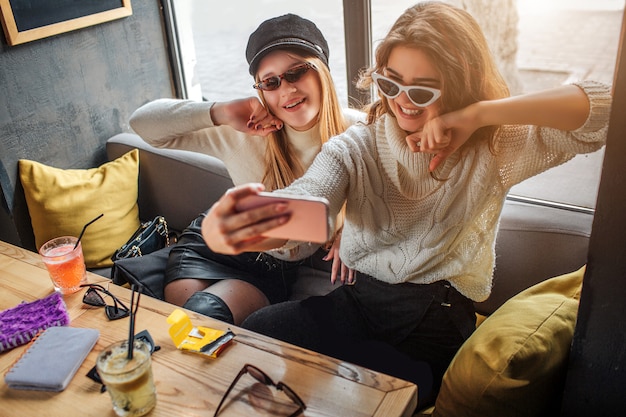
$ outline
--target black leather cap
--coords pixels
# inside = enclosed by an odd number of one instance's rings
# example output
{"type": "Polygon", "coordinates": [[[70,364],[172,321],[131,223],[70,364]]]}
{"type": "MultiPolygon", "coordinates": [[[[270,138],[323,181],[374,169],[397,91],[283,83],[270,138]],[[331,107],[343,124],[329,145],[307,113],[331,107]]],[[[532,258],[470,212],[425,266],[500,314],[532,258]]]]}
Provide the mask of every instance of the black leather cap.
{"type": "Polygon", "coordinates": [[[246,58],[249,65],[249,73],[254,76],[257,70],[261,59],[273,50],[292,48],[304,50],[317,56],[328,66],[329,50],[327,42],[323,35],[314,23],[308,20],[293,14],[288,14],[278,17],[266,20],[250,35],[246,51],[246,58]]]}

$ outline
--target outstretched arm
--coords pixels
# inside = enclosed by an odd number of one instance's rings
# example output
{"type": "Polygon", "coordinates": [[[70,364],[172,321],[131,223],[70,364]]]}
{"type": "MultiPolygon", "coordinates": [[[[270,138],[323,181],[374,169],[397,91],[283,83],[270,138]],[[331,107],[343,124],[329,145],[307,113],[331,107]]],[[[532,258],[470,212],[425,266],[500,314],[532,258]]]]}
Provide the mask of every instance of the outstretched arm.
{"type": "MultiPolygon", "coordinates": [[[[159,147],[170,147],[169,142],[180,138],[185,142],[202,133],[209,135],[210,128],[221,125],[228,125],[237,130],[247,134],[264,136],[283,127],[283,122],[269,113],[256,96],[242,99],[214,103],[175,99],[158,99],[145,104],[133,112],[130,118],[130,124],[134,131],[150,144],[159,147]]],[[[202,138],[207,139],[203,134],[202,138]]]]}
{"type": "Polygon", "coordinates": [[[567,85],[547,90],[495,100],[476,102],[462,109],[438,116],[427,122],[422,131],[408,136],[407,141],[412,150],[437,154],[433,158],[429,167],[432,172],[443,160],[454,152],[466,142],[474,131],[485,126],[515,124],[533,125],[553,128],[570,131],[575,130],[583,125],[589,116],[590,106],[589,99],[583,90],[575,85],[567,85]]]}

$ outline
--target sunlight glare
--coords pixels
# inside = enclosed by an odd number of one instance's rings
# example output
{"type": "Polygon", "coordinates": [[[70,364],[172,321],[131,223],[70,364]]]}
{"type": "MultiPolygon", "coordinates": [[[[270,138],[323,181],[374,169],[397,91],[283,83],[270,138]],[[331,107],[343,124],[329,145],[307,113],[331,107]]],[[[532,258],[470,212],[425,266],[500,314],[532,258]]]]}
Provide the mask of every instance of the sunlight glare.
{"type": "Polygon", "coordinates": [[[542,13],[557,10],[569,9],[572,10],[620,10],[624,8],[625,4],[625,0],[517,0],[517,6],[520,13],[542,13]]]}

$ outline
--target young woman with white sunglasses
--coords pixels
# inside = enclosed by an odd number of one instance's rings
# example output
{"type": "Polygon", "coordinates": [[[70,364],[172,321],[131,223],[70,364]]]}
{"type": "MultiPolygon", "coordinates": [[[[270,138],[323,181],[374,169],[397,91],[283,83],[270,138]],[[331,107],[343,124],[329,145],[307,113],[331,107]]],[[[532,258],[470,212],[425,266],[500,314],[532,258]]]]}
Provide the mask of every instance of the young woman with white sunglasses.
{"type": "MultiPolygon", "coordinates": [[[[474,302],[484,301],[491,293],[495,240],[499,216],[508,190],[521,181],[573,158],[577,154],[594,152],[605,144],[612,98],[608,86],[588,80],[541,92],[511,97],[495,65],[479,26],[467,12],[441,2],[424,2],[411,7],[402,14],[376,49],[376,65],[363,73],[360,84],[365,87],[375,84],[381,98],[370,106],[367,125],[356,125],[327,142],[306,174],[282,191],[328,198],[330,205],[330,222],[345,202],[346,214],[340,250],[341,261],[357,273],[355,285],[343,285],[327,295],[268,306],[249,316],[241,326],[285,341],[418,383],[420,407],[433,401],[449,362],[475,328],[474,302]]],[[[289,221],[288,217],[274,217],[276,208],[271,205],[238,213],[233,209],[238,200],[263,189],[260,184],[247,184],[229,192],[207,213],[202,230],[207,244],[217,252],[230,253],[254,249],[262,232],[289,221]]]]}

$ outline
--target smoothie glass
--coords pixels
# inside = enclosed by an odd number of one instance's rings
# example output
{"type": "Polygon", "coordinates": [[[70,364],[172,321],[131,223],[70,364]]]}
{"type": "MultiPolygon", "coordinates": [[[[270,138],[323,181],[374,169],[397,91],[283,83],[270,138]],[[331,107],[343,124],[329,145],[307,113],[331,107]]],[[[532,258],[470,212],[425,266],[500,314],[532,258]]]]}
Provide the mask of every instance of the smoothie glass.
{"type": "Polygon", "coordinates": [[[57,291],[63,294],[70,294],[80,290],[80,284],[84,282],[86,278],[86,268],[81,243],[76,244],[78,239],[72,236],[56,237],[47,242],[40,248],[39,252],[48,271],[55,289],[57,291]]]}
{"type": "Polygon", "coordinates": [[[143,416],[152,410],[156,404],[156,391],[153,379],[150,353],[150,346],[141,339],[135,339],[134,343],[132,359],[128,359],[128,340],[114,343],[103,350],[98,356],[96,363],[98,374],[110,395],[115,413],[120,417],[135,416],[143,416]]]}

